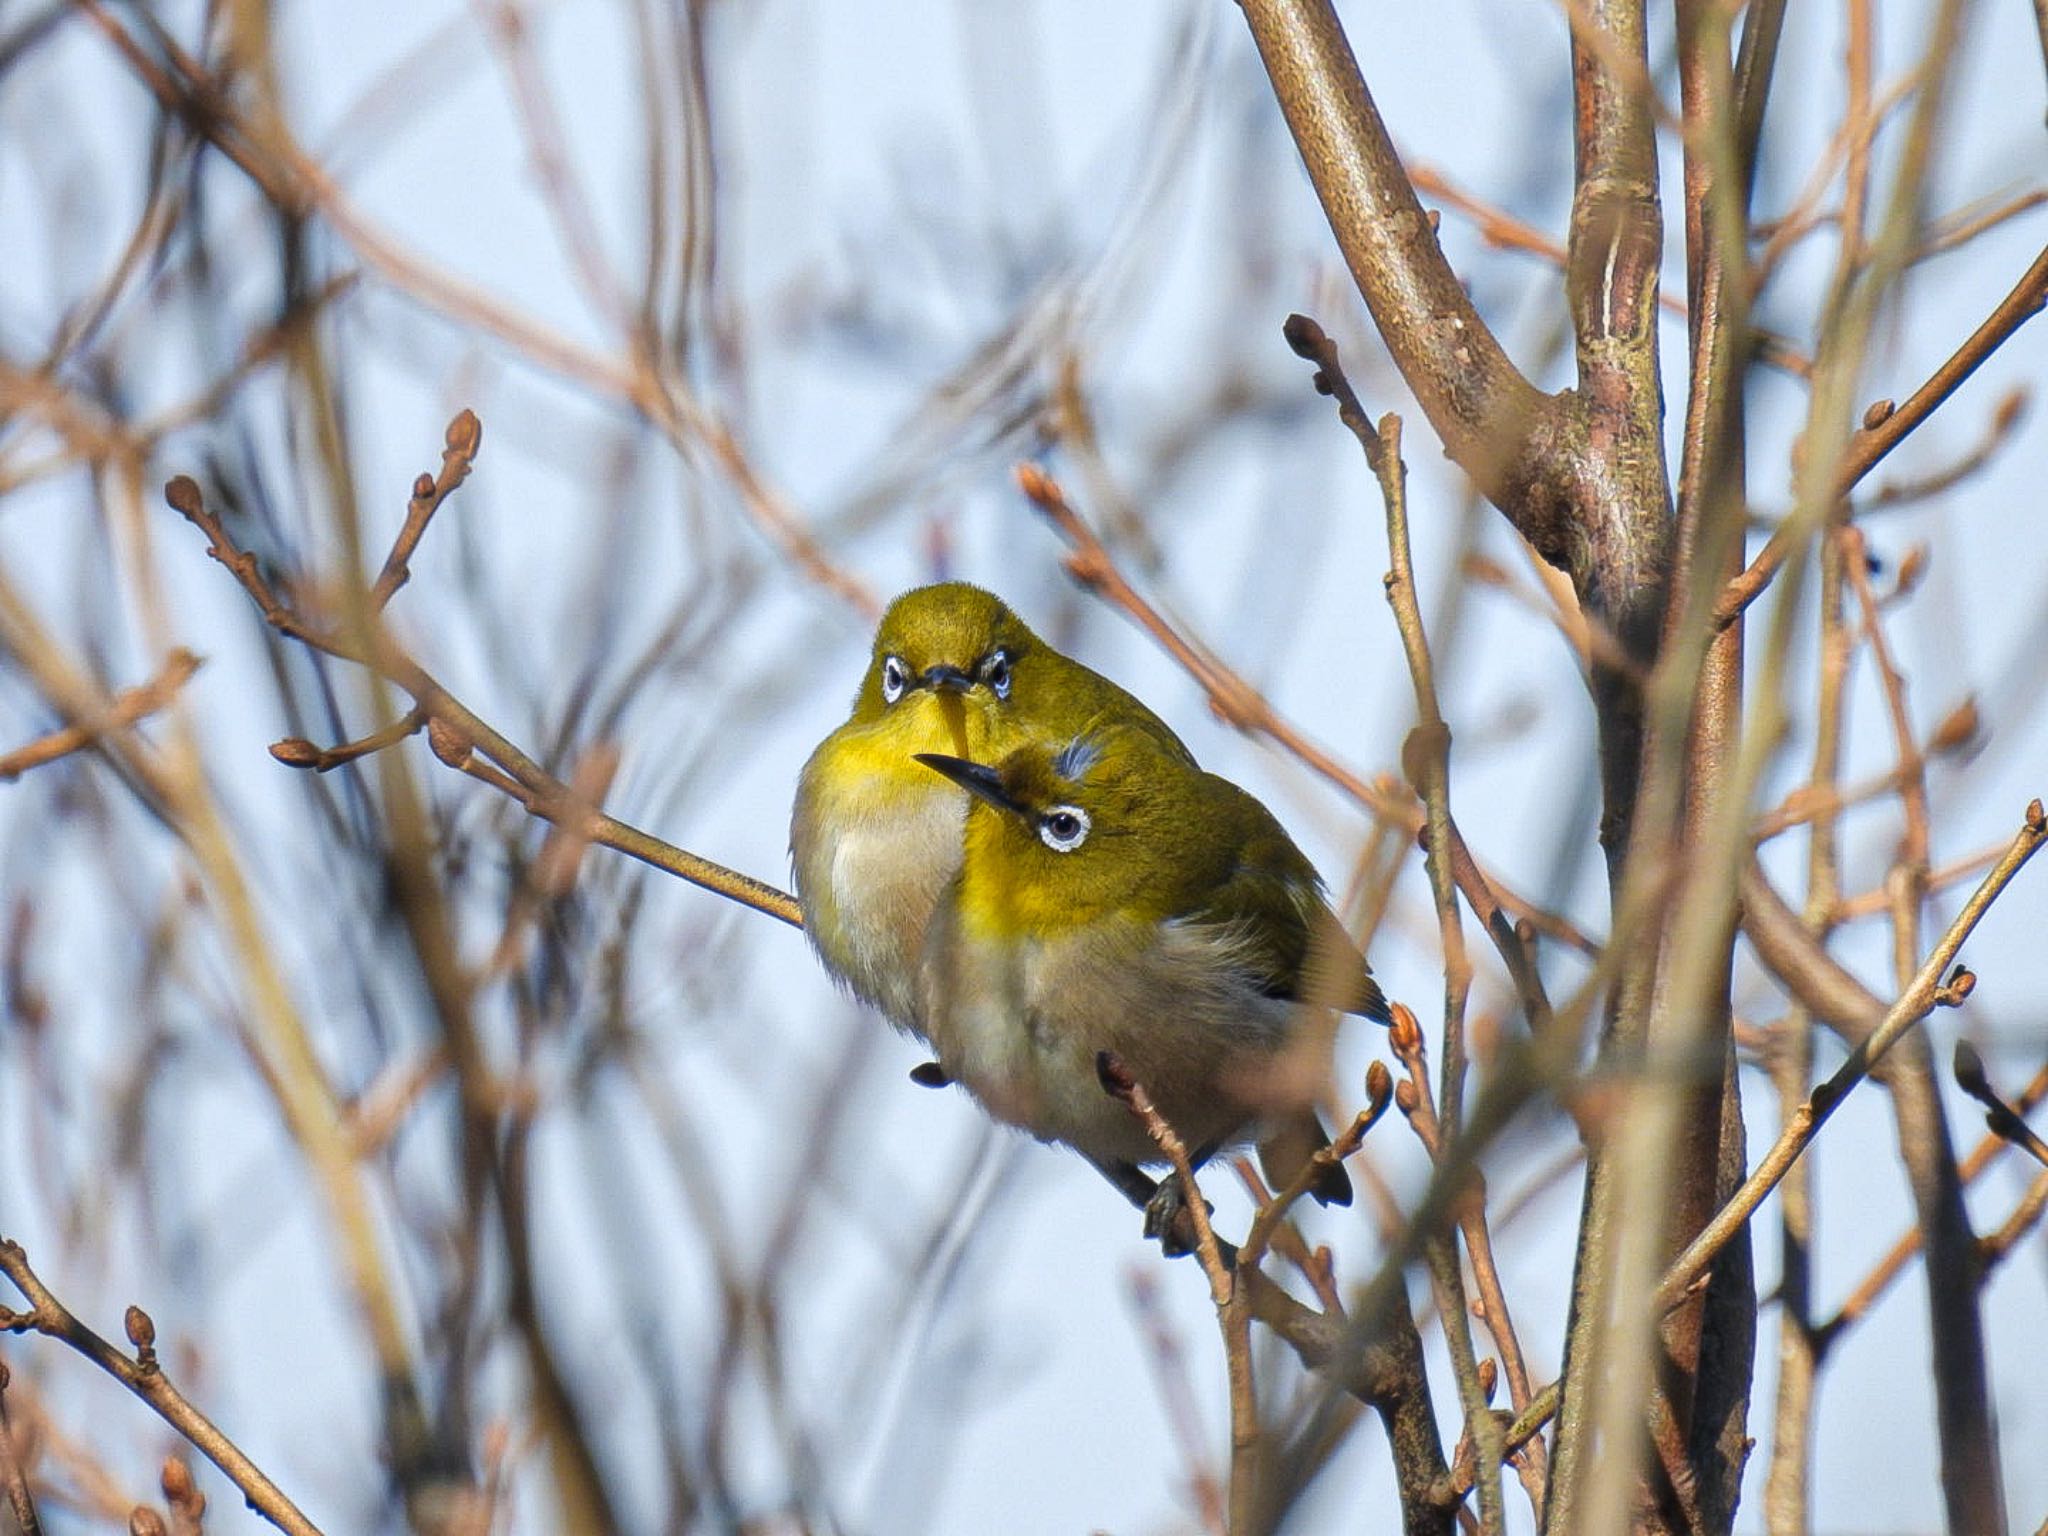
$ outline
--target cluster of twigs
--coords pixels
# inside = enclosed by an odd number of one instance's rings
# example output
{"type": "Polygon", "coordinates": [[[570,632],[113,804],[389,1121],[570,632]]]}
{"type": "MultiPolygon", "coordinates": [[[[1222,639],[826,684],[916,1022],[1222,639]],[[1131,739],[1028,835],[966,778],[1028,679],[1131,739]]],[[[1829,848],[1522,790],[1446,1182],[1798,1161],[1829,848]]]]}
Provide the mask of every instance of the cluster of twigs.
{"type": "MultiPolygon", "coordinates": [[[[1579,1050],[1576,1030],[1558,1035],[1555,1013],[1527,956],[1533,923],[1509,927],[1458,834],[1448,806],[1448,732],[1436,710],[1429,654],[1410,572],[1399,418],[1367,423],[1326,335],[1299,315],[1289,322],[1289,340],[1318,366],[1317,388],[1338,399],[1340,414],[1365,448],[1385,500],[1393,565],[1385,583],[1416,687],[1419,721],[1406,752],[1412,784],[1424,807],[1420,829],[1440,909],[1447,992],[1439,1089],[1453,1107],[1472,972],[1464,953],[1457,889],[1463,887],[1495,937],[1535,1044],[1524,1079],[1505,1078],[1506,1098],[1474,1118],[1495,1135],[1517,1108],[1541,1092],[1569,1099],[1579,1050]]],[[[1455,1169],[1467,1189],[1439,1197],[1463,1240],[1478,1298],[1467,1299],[1463,1267],[1448,1234],[1415,1224],[1451,1349],[1468,1426],[1451,1475],[1435,1438],[1393,1442],[1410,1528],[1448,1529],[1466,1494],[1480,1486],[1489,1523],[1501,1508],[1497,1469],[1511,1457],[1538,1518],[1544,1508],[1546,1469],[1540,1432],[1560,1406],[1556,1382],[1535,1393],[1492,1256],[1483,1177],[1468,1154],[1455,1169]],[[1511,1417],[1490,1409],[1498,1366],[1474,1358],[1467,1315],[1485,1321],[1510,1384],[1511,1417]]],[[[1852,1010],[1814,998],[1813,967],[1833,964],[1809,949],[1788,955],[1759,940],[1760,954],[1792,992],[1828,1020],[1850,1011],[1870,1022],[1841,1068],[1807,1093],[1766,1155],[1662,1276],[1654,1292],[1657,1309],[1668,1314],[1702,1286],[1710,1264],[1783,1180],[1849,1091],[1879,1068],[1889,1050],[1937,1007],[1959,1007],[1976,981],[1954,958],[1998,895],[2048,838],[2048,819],[2037,799],[2014,836],[1947,875],[1946,883],[1983,871],[1978,887],[1889,1008],[1870,997],[1852,1010]]],[[[1218,712],[1247,730],[1258,731],[1341,783],[1357,781],[1314,750],[1303,751],[1286,724],[1206,647],[1177,631],[1134,590],[1050,476],[1028,465],[1019,483],[1075,548],[1069,571],[1155,636],[1208,692],[1218,712]]],[[[1232,1400],[1231,1530],[1267,1528],[1277,1515],[1262,1459],[1270,1454],[1249,1371],[1245,1269],[1266,1251],[1256,1238],[1284,1219],[1302,1191],[1260,1199],[1253,1239],[1235,1253],[1213,1235],[1197,1200],[1197,1241],[1223,1328],[1232,1400]]],[[[1406,1073],[1395,1097],[1419,1141],[1440,1167],[1458,1130],[1455,1108],[1439,1113],[1415,1017],[1398,1004],[1390,1042],[1406,1073]]],[[[1971,1159],[1968,1177],[1980,1172],[1999,1139],[2030,1149],[2038,1140],[2020,1117],[1988,1091],[1968,1049],[1958,1059],[1958,1082],[1988,1103],[1996,1137],[1971,1159]]],[[[1134,1083],[1123,1089],[1177,1174],[1193,1183],[1185,1148],[1134,1083]]],[[[1987,1267],[2010,1250],[2013,1233],[2037,1223],[2048,1198],[2045,1178],[1979,1253],[1987,1267]]],[[[1418,1336],[1410,1328],[1378,1343],[1413,1356],[1379,1377],[1425,1393],[1418,1336]]],[[[1368,1108],[1335,1145],[1348,1157],[1384,1107],[1384,1079],[1375,1079],[1368,1108]]],[[[1868,1308],[1863,1290],[1889,1282],[1901,1260],[1888,1257],[1832,1326],[1836,1332],[1868,1308]]],[[[1582,1022],[1610,975],[1603,967],[1569,1004],[1566,1018],[1582,1022]]],[[[1344,1317],[1326,1268],[1303,1268],[1344,1317]]],[[[1910,1233],[1899,1241],[1908,1254],[1920,1239],[1910,1233]]],[[[1771,916],[1756,915],[1753,926],[1767,932],[1771,916]]],[[[1853,987],[1837,967],[1829,976],[1853,987]]]]}

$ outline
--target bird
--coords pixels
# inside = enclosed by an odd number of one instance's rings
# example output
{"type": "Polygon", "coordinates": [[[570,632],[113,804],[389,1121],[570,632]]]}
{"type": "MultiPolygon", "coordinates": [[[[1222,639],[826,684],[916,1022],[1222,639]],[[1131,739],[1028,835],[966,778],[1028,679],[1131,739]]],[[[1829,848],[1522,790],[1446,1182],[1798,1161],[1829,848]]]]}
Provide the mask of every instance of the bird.
{"type": "MultiPolygon", "coordinates": [[[[1141,1085],[1199,1162],[1223,1148],[1252,1140],[1274,1188],[1292,1183],[1328,1139],[1314,1108],[1335,1009],[1387,1023],[1390,1009],[1362,954],[1330,908],[1315,868],[1258,798],[1164,747],[1153,733],[1108,719],[1058,741],[1034,737],[992,764],[941,752],[918,752],[916,761],[970,796],[960,868],[939,906],[921,961],[921,1021],[946,1077],[966,1088],[995,1118],[1077,1151],[1146,1209],[1147,1236],[1168,1236],[1185,1191],[1170,1177],[1155,1187],[1142,1168],[1165,1160],[1146,1129],[1100,1079],[1106,1055],[1141,1085]]],[[[1349,1204],[1353,1190],[1341,1164],[1318,1170],[1309,1191],[1322,1204],[1349,1204]]]]}
{"type": "MultiPolygon", "coordinates": [[[[819,744],[801,770],[789,829],[793,880],[808,939],[829,974],[904,1032],[923,1035],[918,974],[924,939],[940,900],[959,868],[969,794],[913,760],[922,750],[993,763],[1030,739],[1067,739],[1097,719],[1117,719],[1148,739],[1165,758],[1191,769],[1195,760],[1171,729],[1139,700],[1103,676],[1045,643],[1002,600],[981,588],[955,581],[918,587],[896,597],[880,620],[850,717],[819,744]]],[[[921,1083],[938,1081],[928,1066],[913,1074],[921,1083]]]]}

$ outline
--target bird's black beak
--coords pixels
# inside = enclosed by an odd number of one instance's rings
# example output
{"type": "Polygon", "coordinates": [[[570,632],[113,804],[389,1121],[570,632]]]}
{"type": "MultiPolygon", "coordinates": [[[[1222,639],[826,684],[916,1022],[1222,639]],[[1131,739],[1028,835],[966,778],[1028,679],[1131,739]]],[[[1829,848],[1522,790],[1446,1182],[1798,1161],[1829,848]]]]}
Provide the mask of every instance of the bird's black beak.
{"type": "Polygon", "coordinates": [[[912,754],[915,760],[957,784],[971,794],[1001,809],[1022,815],[1027,809],[1010,794],[995,768],[955,757],[930,753],[912,754]]]}
{"type": "Polygon", "coordinates": [[[966,693],[973,685],[973,680],[966,672],[948,664],[936,664],[924,670],[920,678],[922,685],[936,692],[966,693]]]}

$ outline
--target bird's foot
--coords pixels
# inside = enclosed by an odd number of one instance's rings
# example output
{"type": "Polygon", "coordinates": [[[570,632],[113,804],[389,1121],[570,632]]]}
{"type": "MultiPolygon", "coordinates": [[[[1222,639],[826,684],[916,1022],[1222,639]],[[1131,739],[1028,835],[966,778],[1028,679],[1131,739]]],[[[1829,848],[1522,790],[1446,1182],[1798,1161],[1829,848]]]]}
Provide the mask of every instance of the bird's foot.
{"type": "MultiPolygon", "coordinates": [[[[1182,1257],[1196,1250],[1196,1229],[1188,1204],[1188,1193],[1179,1175],[1170,1171],[1159,1183],[1144,1207],[1144,1237],[1160,1241],[1162,1253],[1169,1258],[1182,1257]]],[[[1204,1211],[1213,1211],[1213,1205],[1204,1200],[1204,1211]]]]}

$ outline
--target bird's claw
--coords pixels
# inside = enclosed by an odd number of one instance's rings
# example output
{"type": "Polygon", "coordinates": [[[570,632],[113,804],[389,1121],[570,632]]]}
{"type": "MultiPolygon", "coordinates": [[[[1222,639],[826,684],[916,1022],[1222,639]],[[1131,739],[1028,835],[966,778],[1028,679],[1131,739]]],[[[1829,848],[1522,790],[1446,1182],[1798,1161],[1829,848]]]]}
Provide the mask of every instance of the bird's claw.
{"type": "MultiPolygon", "coordinates": [[[[1195,1229],[1188,1207],[1187,1194],[1179,1175],[1170,1171],[1158,1184],[1155,1191],[1144,1207],[1143,1233],[1145,1238],[1159,1240],[1163,1255],[1169,1258],[1183,1257],[1195,1250],[1195,1229]]],[[[1204,1211],[1213,1211],[1213,1205],[1205,1200],[1204,1211]]]]}

